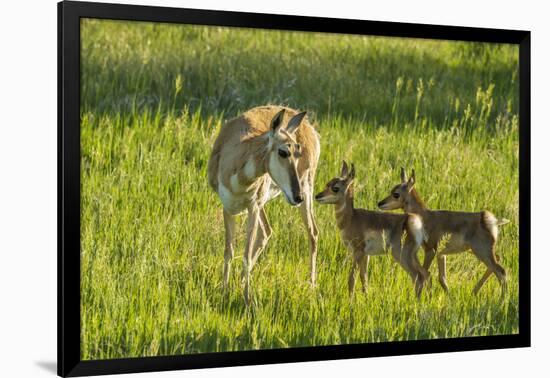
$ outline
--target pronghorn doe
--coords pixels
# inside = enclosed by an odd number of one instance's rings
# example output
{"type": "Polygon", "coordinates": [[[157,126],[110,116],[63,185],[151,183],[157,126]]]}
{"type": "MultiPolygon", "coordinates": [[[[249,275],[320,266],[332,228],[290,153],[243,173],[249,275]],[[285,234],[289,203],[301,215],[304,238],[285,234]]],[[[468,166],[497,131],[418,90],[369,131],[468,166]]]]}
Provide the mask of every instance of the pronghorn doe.
{"type": "Polygon", "coordinates": [[[340,176],[329,181],[324,190],[316,195],[315,199],[322,204],[334,204],[337,223],[344,244],[352,254],[352,266],[348,281],[348,288],[351,297],[354,291],[357,269],[359,268],[363,291],[366,292],[368,281],[368,263],[371,256],[385,254],[390,248],[394,258],[405,270],[411,277],[415,286],[416,296],[420,297],[427,274],[419,263],[417,253],[423,241],[424,235],[421,218],[414,214],[393,214],[354,208],[354,199],[353,182],[355,174],[355,169],[352,163],[349,172],[347,164],[344,160],[340,176]]]}
{"type": "Polygon", "coordinates": [[[459,253],[471,249],[476,257],[487,266],[487,270],[478,282],[474,289],[474,294],[478,292],[493,272],[501,284],[502,296],[506,289],[506,273],[495,254],[495,246],[498,235],[498,226],[508,223],[507,219],[497,219],[490,211],[473,212],[437,211],[428,209],[418,194],[415,188],[416,179],[414,168],[411,176],[407,179],[404,168],[401,168],[401,183],[393,187],[389,196],[378,203],[379,209],[386,210],[403,209],[407,213],[413,213],[418,215],[422,218],[427,237],[423,247],[425,251],[425,257],[423,268],[429,273],[429,267],[437,254],[438,259],[439,281],[444,290],[448,292],[448,286],[446,280],[446,260],[445,255],[459,253]]]}
{"type": "Polygon", "coordinates": [[[320,150],[319,135],[312,124],[305,118],[306,112],[299,113],[291,108],[276,106],[263,106],[253,108],[224,124],[214,144],[208,167],[208,180],[210,185],[218,194],[222,202],[225,230],[225,241],[223,283],[225,288],[228,285],[235,233],[235,216],[248,211],[247,233],[244,257],[243,275],[245,282],[244,296],[247,304],[251,299],[250,278],[251,271],[261,253],[265,248],[272,232],[263,206],[282,191],[287,201],[293,206],[299,206],[302,219],[308,233],[310,246],[310,282],[315,285],[318,229],[315,223],[312,206],[313,186],[320,150]]]}

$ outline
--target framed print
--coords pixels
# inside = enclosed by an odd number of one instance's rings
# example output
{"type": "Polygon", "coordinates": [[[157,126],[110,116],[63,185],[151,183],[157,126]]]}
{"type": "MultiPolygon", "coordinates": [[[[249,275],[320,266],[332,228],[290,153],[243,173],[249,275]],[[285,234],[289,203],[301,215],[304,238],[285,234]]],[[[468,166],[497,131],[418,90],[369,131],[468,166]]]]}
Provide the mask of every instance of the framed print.
{"type": "Polygon", "coordinates": [[[58,110],[59,114],[58,219],[58,375],[75,376],[488,349],[530,346],[530,32],[504,30],[63,1],[58,4],[58,110]]]}

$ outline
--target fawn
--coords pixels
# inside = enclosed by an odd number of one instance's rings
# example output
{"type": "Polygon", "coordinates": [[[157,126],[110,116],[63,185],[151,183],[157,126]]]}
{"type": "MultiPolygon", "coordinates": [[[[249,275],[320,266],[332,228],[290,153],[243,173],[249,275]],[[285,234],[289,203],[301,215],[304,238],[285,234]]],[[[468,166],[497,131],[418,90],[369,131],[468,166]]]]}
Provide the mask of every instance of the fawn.
{"type": "Polygon", "coordinates": [[[405,270],[413,280],[417,297],[420,297],[427,273],[419,263],[417,253],[424,239],[423,227],[421,218],[414,214],[393,214],[354,208],[354,201],[353,182],[355,175],[355,169],[353,163],[350,170],[344,160],[340,176],[329,181],[324,190],[315,196],[316,201],[322,204],[334,204],[337,224],[344,244],[352,254],[352,266],[348,281],[348,288],[351,297],[354,291],[357,269],[359,268],[363,291],[366,292],[368,283],[368,263],[371,256],[385,254],[390,248],[394,258],[405,270]]]}
{"type": "Polygon", "coordinates": [[[495,254],[495,246],[498,236],[498,227],[509,222],[506,218],[498,219],[489,211],[473,212],[441,211],[431,210],[426,207],[415,188],[416,179],[414,169],[412,175],[407,179],[404,168],[401,168],[401,183],[393,187],[389,196],[378,203],[379,208],[383,210],[403,209],[407,213],[413,213],[419,215],[422,219],[427,238],[423,244],[425,255],[423,267],[429,274],[429,267],[437,254],[438,259],[439,281],[444,290],[448,292],[448,286],[446,280],[446,264],[445,255],[463,252],[471,249],[476,257],[487,266],[487,270],[478,282],[474,289],[476,295],[493,272],[501,283],[501,294],[504,295],[506,288],[506,273],[495,254]],[[446,238],[448,239],[444,246],[438,251],[439,244],[446,238]]]}

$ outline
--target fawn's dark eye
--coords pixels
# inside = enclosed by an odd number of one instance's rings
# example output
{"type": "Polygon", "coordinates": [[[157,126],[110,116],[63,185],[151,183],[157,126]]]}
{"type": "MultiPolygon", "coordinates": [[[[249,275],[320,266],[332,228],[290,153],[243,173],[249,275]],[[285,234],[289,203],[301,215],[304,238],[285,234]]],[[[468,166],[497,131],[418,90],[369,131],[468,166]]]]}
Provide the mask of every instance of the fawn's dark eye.
{"type": "Polygon", "coordinates": [[[333,188],[332,186],[332,191],[336,193],[339,191],[339,187],[335,186],[333,188]]]}
{"type": "Polygon", "coordinates": [[[396,192],[394,193],[392,193],[393,198],[398,199],[400,196],[400,194],[396,192]]]}
{"type": "Polygon", "coordinates": [[[288,158],[290,154],[289,153],[289,152],[285,150],[279,149],[278,152],[279,156],[283,158],[288,158]]]}

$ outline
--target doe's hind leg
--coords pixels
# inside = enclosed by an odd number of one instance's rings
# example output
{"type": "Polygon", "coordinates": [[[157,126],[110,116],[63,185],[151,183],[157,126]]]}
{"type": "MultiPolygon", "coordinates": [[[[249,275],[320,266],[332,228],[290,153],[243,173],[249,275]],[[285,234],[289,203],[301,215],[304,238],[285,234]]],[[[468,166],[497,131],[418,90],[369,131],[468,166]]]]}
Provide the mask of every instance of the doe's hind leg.
{"type": "Polygon", "coordinates": [[[231,260],[233,259],[234,253],[233,245],[235,237],[235,217],[229,213],[224,209],[223,213],[225,230],[225,239],[224,260],[223,283],[224,288],[228,287],[229,280],[231,260]]]}

